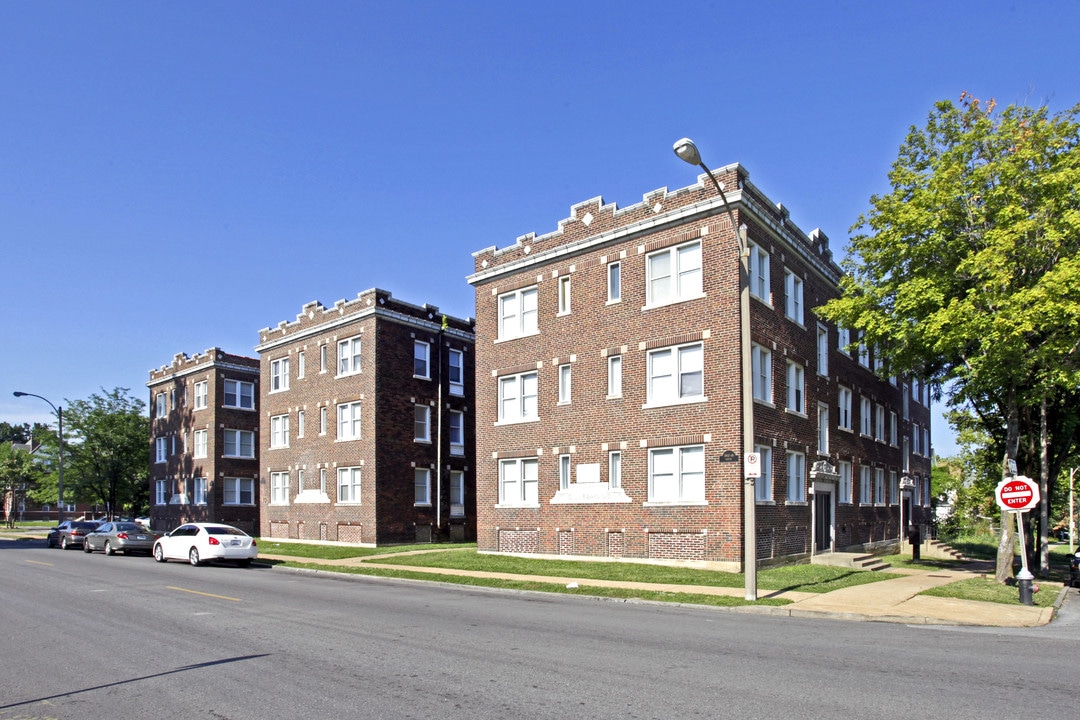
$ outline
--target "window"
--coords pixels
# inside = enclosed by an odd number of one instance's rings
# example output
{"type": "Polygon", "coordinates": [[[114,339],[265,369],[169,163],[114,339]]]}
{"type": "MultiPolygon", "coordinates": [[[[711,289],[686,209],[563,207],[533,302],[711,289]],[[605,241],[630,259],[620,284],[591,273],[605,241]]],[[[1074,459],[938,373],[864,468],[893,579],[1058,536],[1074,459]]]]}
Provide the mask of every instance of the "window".
{"type": "Polygon", "coordinates": [[[557,315],[563,315],[571,313],[571,279],[569,275],[559,277],[557,282],[558,292],[558,304],[557,315]]]}
{"type": "Polygon", "coordinates": [[[773,500],[772,457],[772,450],[769,446],[757,445],[754,449],[755,453],[759,454],[761,475],[755,482],[755,500],[763,502],[769,502],[773,500]]]}
{"type": "Polygon", "coordinates": [[[787,497],[788,502],[806,502],[806,495],[805,457],[802,453],[794,452],[787,452],[787,484],[788,486],[787,497]]]}
{"type": "Polygon", "coordinates": [[[298,379],[304,378],[306,373],[306,355],[304,351],[299,351],[297,355],[297,373],[298,379]]]}
{"type": "Polygon", "coordinates": [[[852,391],[846,387],[840,386],[838,389],[838,427],[842,429],[853,430],[852,421],[852,391]]]}
{"type": "Polygon", "coordinates": [[[194,448],[194,458],[206,458],[208,455],[208,432],[205,428],[201,430],[196,430],[193,432],[194,448]]]}
{"type": "Polygon", "coordinates": [[[878,403],[875,407],[875,431],[874,435],[875,439],[881,442],[885,442],[885,410],[883,406],[878,403]]]}
{"type": "Polygon", "coordinates": [[[852,466],[850,462],[846,461],[839,461],[838,468],[840,477],[839,496],[839,502],[850,504],[852,501],[852,466]]]}
{"type": "Polygon", "coordinates": [[[837,349],[846,355],[850,356],[850,352],[849,348],[850,342],[850,332],[846,327],[838,326],[837,330],[838,338],[837,349]]]}
{"type": "Polygon", "coordinates": [[[804,390],[804,371],[802,366],[791,361],[787,361],[787,410],[805,415],[804,390]]]}
{"type": "Polygon", "coordinates": [[[650,352],[648,358],[649,382],[647,404],[652,405],[659,405],[690,401],[705,400],[703,393],[703,345],[697,344],[666,348],[650,352]]]}
{"type": "Polygon", "coordinates": [[[464,473],[461,471],[450,471],[450,491],[451,517],[464,517],[465,490],[464,481],[464,473]]]}
{"type": "Polygon", "coordinates": [[[155,449],[156,463],[163,463],[167,462],[168,450],[167,438],[163,437],[159,437],[155,439],[155,449]]]}
{"type": "Polygon", "coordinates": [[[424,468],[414,468],[414,505],[431,505],[430,492],[430,485],[431,473],[430,469],[424,468]]]}
{"type": "Polygon", "coordinates": [[[874,503],[877,505],[885,505],[885,470],[882,468],[875,468],[874,495],[874,503]]]}
{"type": "Polygon", "coordinates": [[[226,429],[224,432],[224,449],[223,456],[230,457],[251,458],[255,458],[254,447],[254,433],[250,431],[226,429]]]}
{"type": "Polygon", "coordinates": [[[500,295],[498,299],[499,319],[499,340],[505,340],[538,333],[537,316],[537,290],[535,286],[500,295]]]}
{"type": "Polygon", "coordinates": [[[872,500],[872,493],[871,468],[865,466],[860,468],[860,504],[871,504],[872,500]]]}
{"type": "Polygon", "coordinates": [[[829,374],[828,359],[829,354],[828,337],[828,331],[826,327],[818,324],[817,333],[817,374],[826,378],[829,374]]]}
{"type": "Polygon", "coordinates": [[[464,412],[451,410],[448,414],[448,430],[450,446],[450,453],[453,455],[464,455],[464,412]]]}
{"type": "Polygon", "coordinates": [[[297,495],[303,493],[305,489],[305,471],[302,469],[298,469],[297,495]]]}
{"type": "Polygon", "coordinates": [[[155,480],[155,505],[163,505],[167,504],[168,498],[168,481],[163,479],[155,480]]]}
{"type": "Polygon", "coordinates": [[[917,424],[913,424],[912,429],[912,436],[913,442],[912,446],[914,455],[921,455],[920,444],[921,433],[917,424]]]}
{"type": "Polygon", "coordinates": [[[320,345],[320,373],[324,373],[327,372],[327,345],[320,345]]]}
{"type": "Polygon", "coordinates": [[[197,477],[193,479],[193,504],[198,505],[206,505],[207,487],[207,478],[203,477],[197,477]]]}
{"type": "Polygon", "coordinates": [[[537,396],[537,372],[530,372],[517,375],[504,376],[499,378],[499,422],[518,422],[534,420],[538,419],[537,396]]]}
{"type": "Polygon", "coordinates": [[[572,368],[570,364],[559,365],[558,398],[559,404],[570,404],[572,395],[571,392],[572,368]]]}
{"type": "Polygon", "coordinates": [[[353,337],[338,342],[338,376],[345,376],[360,373],[362,369],[361,360],[361,337],[353,337]]]}
{"type": "MultiPolygon", "coordinates": [[[[361,436],[361,404],[358,400],[354,402],[344,403],[337,405],[337,420],[338,426],[337,439],[342,441],[359,439],[361,436]]],[[[325,408],[323,408],[323,415],[325,418],[325,408]]]]}
{"type": "Polygon", "coordinates": [[[361,467],[343,467],[337,469],[337,489],[338,487],[337,500],[340,503],[351,503],[355,504],[361,502],[361,467]]]}
{"type": "Polygon", "coordinates": [[[325,495],[326,491],[326,474],[327,476],[326,468],[319,468],[319,492],[325,495]]]}
{"type": "Polygon", "coordinates": [[[559,486],[560,490],[568,489],[571,482],[571,456],[567,454],[560,455],[558,468],[559,472],[559,486]]]}
{"type": "Polygon", "coordinates": [[[448,349],[449,387],[450,393],[454,395],[464,395],[463,354],[461,350],[448,349]]]}
{"type": "Polygon", "coordinates": [[[865,333],[862,331],[858,331],[858,335],[859,341],[857,346],[858,358],[859,364],[864,367],[869,368],[869,350],[865,340],[865,333]]]}
{"type": "Polygon", "coordinates": [[[621,451],[611,451],[609,454],[609,471],[608,476],[610,489],[621,488],[621,451]]]}
{"type": "Polygon", "coordinates": [[[290,482],[289,473],[285,472],[271,472],[270,477],[271,495],[270,504],[275,505],[287,505],[289,498],[289,486],[290,482]]]}
{"type": "Polygon", "coordinates": [[[651,306],[662,305],[701,296],[702,292],[702,274],[701,245],[700,240],[683,245],[664,249],[647,256],[647,304],[651,306]]]}
{"type": "Polygon", "coordinates": [[[754,399],[766,402],[772,402],[771,371],[771,351],[762,346],[754,344],[752,348],[752,371],[753,393],[754,399]]]}
{"type": "Polygon", "coordinates": [[[430,442],[430,407],[427,405],[414,405],[414,441],[419,442],[430,442]]]}
{"type": "Polygon", "coordinates": [[[819,403],[817,416],[818,418],[818,455],[826,455],[829,453],[829,409],[827,404],[819,403]]]}
{"type": "Polygon", "coordinates": [[[749,259],[749,269],[750,293],[769,304],[771,291],[770,282],[770,262],[769,255],[762,247],[748,241],[749,259]]]}
{"type": "Polygon", "coordinates": [[[289,386],[289,358],[286,357],[271,361],[270,385],[269,393],[278,392],[288,390],[289,386]]]}
{"type": "Polygon", "coordinates": [[[928,428],[923,428],[923,442],[924,454],[929,457],[931,454],[930,437],[928,428]]]}
{"type": "Polygon", "coordinates": [[[250,478],[223,478],[223,504],[228,505],[254,505],[254,480],[250,478]]]}
{"type": "Polygon", "coordinates": [[[803,280],[790,271],[785,271],[785,313],[787,317],[802,325],[804,320],[803,309],[803,280]]]}
{"type": "Polygon", "coordinates": [[[325,435],[327,431],[327,416],[328,414],[327,407],[320,407],[320,426],[319,435],[325,435]]]}
{"type": "Polygon", "coordinates": [[[899,496],[897,471],[890,471],[889,476],[889,503],[892,505],[897,505],[899,496]]]}
{"type": "Polygon", "coordinates": [[[860,411],[861,434],[867,436],[871,436],[872,429],[871,402],[869,398],[863,397],[861,399],[861,413],[860,411]]]}
{"type": "Polygon", "coordinates": [[[649,501],[660,503],[705,502],[704,455],[704,446],[689,446],[649,450],[649,501]]]}
{"type": "Polygon", "coordinates": [[[499,504],[504,505],[538,505],[538,459],[510,459],[499,461],[499,504]]]}
{"type": "Polygon", "coordinates": [[[897,415],[894,411],[890,411],[889,416],[889,442],[891,446],[897,446],[897,435],[898,431],[897,420],[897,415]]]}
{"type": "Polygon", "coordinates": [[[878,346],[873,347],[873,367],[875,372],[879,374],[884,370],[884,361],[883,354],[878,346]]]}
{"type": "Polygon", "coordinates": [[[201,381],[194,384],[194,410],[206,409],[208,406],[208,385],[207,381],[201,381]]]}
{"type": "Polygon", "coordinates": [[[414,377],[426,379],[430,379],[429,357],[430,359],[430,344],[423,341],[414,341],[413,366],[413,371],[414,377]]]}
{"type": "Polygon", "coordinates": [[[608,357],[607,366],[608,371],[607,386],[607,397],[612,398],[622,396],[622,360],[621,355],[616,355],[608,357]]]}
{"type": "Polygon", "coordinates": [[[297,437],[302,439],[305,435],[306,425],[306,414],[304,410],[298,410],[297,437]]]}
{"type": "Polygon", "coordinates": [[[607,265],[607,302],[612,303],[621,301],[621,263],[614,262],[607,265]]]}
{"type": "Polygon", "coordinates": [[[270,418],[270,428],[271,432],[270,445],[271,449],[284,448],[289,447],[289,415],[278,415],[270,418]]]}
{"type": "Polygon", "coordinates": [[[156,399],[156,404],[155,417],[160,418],[164,418],[167,413],[167,398],[166,393],[162,392],[157,394],[156,399]]]}

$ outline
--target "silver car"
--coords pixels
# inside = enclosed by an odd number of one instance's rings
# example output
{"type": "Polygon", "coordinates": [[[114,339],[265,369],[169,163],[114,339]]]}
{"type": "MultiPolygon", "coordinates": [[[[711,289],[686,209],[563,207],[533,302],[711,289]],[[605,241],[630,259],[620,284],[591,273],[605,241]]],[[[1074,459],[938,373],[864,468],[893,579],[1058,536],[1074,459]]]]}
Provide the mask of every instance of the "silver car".
{"type": "Polygon", "coordinates": [[[156,535],[137,523],[124,521],[119,522],[105,522],[85,537],[83,544],[84,552],[89,553],[98,550],[102,551],[107,555],[118,553],[144,552],[148,554],[152,553],[154,543],[156,535]]]}

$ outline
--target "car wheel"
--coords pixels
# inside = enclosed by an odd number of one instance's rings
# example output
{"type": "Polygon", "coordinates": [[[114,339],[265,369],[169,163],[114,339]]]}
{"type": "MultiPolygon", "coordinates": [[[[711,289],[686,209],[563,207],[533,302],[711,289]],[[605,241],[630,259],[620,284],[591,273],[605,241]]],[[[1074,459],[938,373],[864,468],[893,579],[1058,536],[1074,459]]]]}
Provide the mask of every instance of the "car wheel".
{"type": "Polygon", "coordinates": [[[109,556],[114,554],[114,551],[111,545],[110,541],[106,541],[103,550],[105,555],[109,556]]]}
{"type": "Polygon", "coordinates": [[[69,546],[68,540],[66,537],[61,539],[61,549],[66,550],[70,547],[69,546]]]}
{"type": "Polygon", "coordinates": [[[47,548],[51,549],[56,547],[56,544],[54,539],[50,537],[51,538],[47,538],[47,548]]]}
{"type": "Polygon", "coordinates": [[[84,553],[88,554],[92,553],[92,549],[89,542],[85,541],[84,541],[83,545],[83,549],[84,553]]]}
{"type": "Polygon", "coordinates": [[[154,546],[153,552],[153,556],[156,561],[163,563],[167,561],[163,553],[163,550],[160,544],[154,546]]]}
{"type": "Polygon", "coordinates": [[[200,559],[198,551],[195,547],[192,547],[189,552],[189,561],[191,565],[196,566],[200,565],[200,559]]]}
{"type": "Polygon", "coordinates": [[[237,566],[243,568],[249,567],[251,564],[251,559],[242,559],[237,561],[236,562],[237,566]]]}

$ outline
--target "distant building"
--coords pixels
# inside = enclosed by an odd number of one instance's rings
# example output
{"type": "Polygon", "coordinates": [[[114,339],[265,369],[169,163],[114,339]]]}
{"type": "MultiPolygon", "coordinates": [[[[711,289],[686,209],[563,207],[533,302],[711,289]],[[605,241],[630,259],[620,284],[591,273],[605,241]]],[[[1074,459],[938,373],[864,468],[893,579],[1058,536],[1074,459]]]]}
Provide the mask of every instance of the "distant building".
{"type": "Polygon", "coordinates": [[[204,521],[228,523],[253,534],[258,533],[259,363],[258,359],[226,353],[216,347],[191,357],[178,353],[169,365],[150,371],[149,389],[151,426],[150,453],[150,476],[151,526],[155,529],[170,530],[185,522],[204,521]]]}
{"type": "Polygon", "coordinates": [[[672,192],[656,190],[632,207],[619,208],[598,198],[581,203],[548,235],[527,234],[505,249],[490,247],[475,253],[476,327],[478,544],[481,552],[707,562],[738,570],[744,557],[743,452],[758,452],[763,475],[755,484],[756,556],[761,563],[796,560],[835,550],[866,549],[899,542],[904,524],[930,522],[929,390],[920,383],[889,376],[874,348],[862,344],[854,333],[818,319],[812,310],[837,294],[841,274],[822,231],[802,232],[786,211],[749,182],[747,170],[733,164],[720,170],[736,227],[715,188],[702,177],[697,185],[672,192]],[[751,398],[741,393],[740,260],[735,227],[749,229],[751,398]],[[742,447],[743,400],[753,405],[753,447],[742,447]]]}
{"type": "Polygon", "coordinates": [[[295,319],[260,331],[261,390],[259,432],[261,532],[264,537],[371,545],[475,538],[474,375],[474,338],[471,320],[445,316],[433,305],[416,306],[393,298],[388,291],[372,289],[327,308],[317,301],[305,304],[295,319]]]}

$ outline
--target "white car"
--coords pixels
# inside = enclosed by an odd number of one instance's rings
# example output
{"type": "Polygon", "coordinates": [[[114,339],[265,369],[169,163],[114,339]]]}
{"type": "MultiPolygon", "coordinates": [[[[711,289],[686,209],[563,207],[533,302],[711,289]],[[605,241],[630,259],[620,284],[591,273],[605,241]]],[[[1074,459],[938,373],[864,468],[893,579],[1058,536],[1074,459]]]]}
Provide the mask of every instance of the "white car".
{"type": "Polygon", "coordinates": [[[219,523],[187,523],[157,539],[153,548],[153,555],[156,561],[165,562],[170,559],[185,560],[195,566],[214,560],[224,560],[234,562],[241,567],[247,567],[257,556],[257,548],[255,540],[245,532],[235,527],[219,523]]]}

